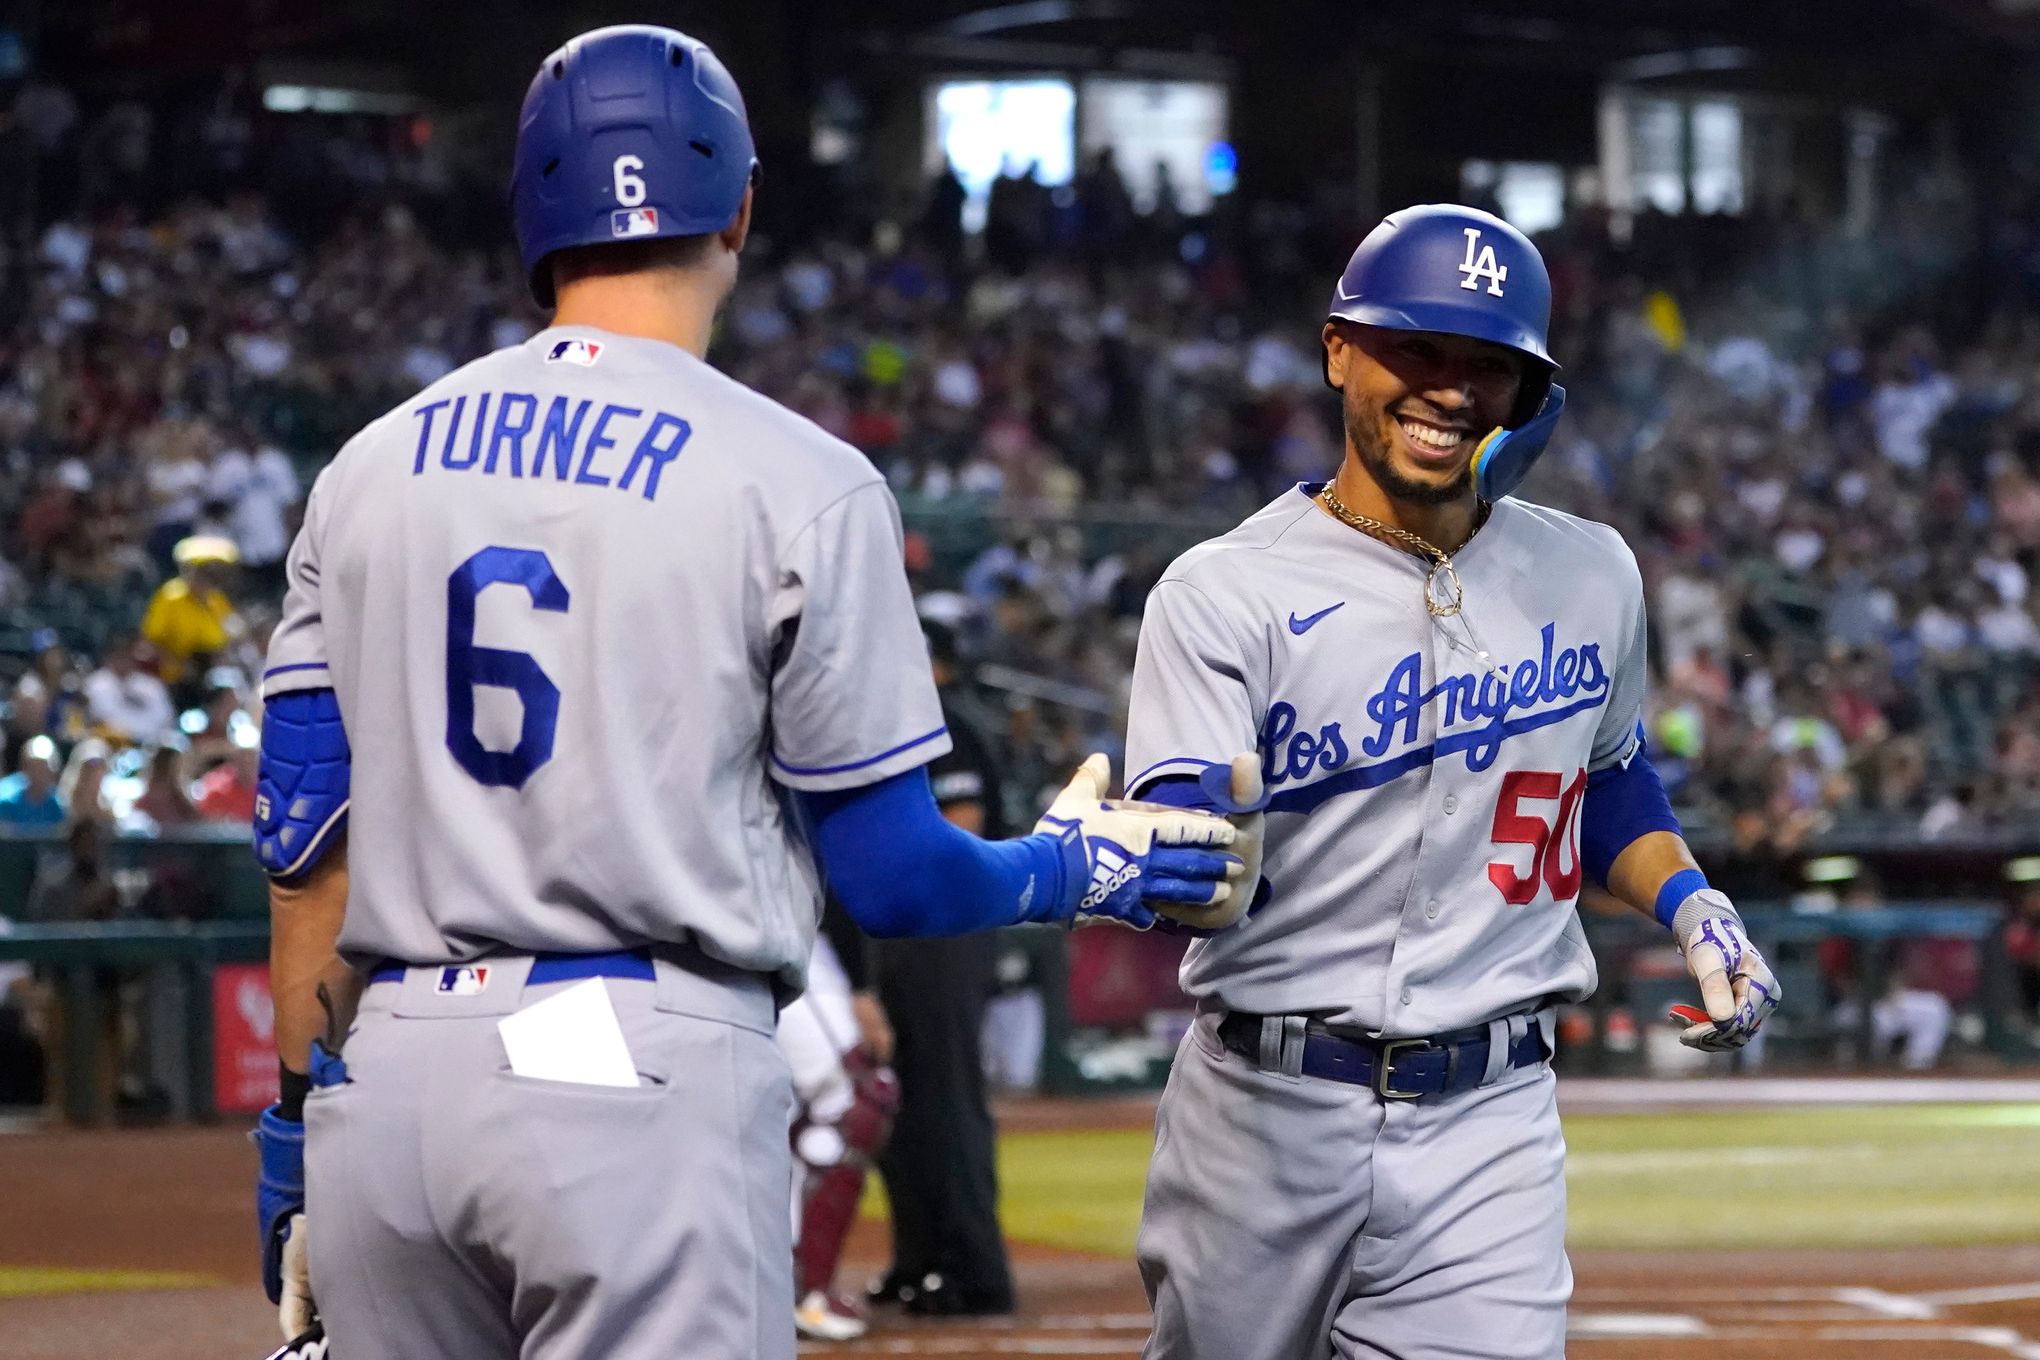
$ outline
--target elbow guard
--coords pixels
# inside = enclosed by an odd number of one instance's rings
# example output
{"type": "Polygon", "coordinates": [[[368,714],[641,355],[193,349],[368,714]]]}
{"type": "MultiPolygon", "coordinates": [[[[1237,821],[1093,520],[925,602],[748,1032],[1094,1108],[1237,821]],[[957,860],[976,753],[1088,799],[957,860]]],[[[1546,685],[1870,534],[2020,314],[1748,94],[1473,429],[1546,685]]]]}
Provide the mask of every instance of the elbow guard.
{"type": "Polygon", "coordinates": [[[1640,738],[1630,760],[1598,770],[1590,775],[1581,813],[1581,860],[1591,880],[1605,887],[1615,859],[1635,840],[1655,830],[1678,834],[1682,830],[1659,777],[1640,738]]]}
{"type": "Polygon", "coordinates": [[[269,700],[264,716],[253,830],[257,859],[272,878],[289,881],[307,872],[333,844],[346,822],[350,796],[351,753],[334,690],[323,688],[288,692],[269,700]]]}

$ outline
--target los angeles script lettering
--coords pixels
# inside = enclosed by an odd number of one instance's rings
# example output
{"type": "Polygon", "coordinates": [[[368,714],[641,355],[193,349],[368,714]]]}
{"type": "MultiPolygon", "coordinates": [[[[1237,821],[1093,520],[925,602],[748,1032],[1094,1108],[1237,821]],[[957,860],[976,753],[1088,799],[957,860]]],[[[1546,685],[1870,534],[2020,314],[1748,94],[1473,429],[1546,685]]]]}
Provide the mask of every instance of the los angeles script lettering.
{"type": "MultiPolygon", "coordinates": [[[[1510,733],[1509,719],[1607,689],[1610,682],[1596,642],[1560,649],[1555,644],[1555,622],[1543,626],[1541,655],[1494,671],[1446,676],[1428,689],[1422,688],[1422,653],[1411,652],[1392,668],[1383,686],[1364,702],[1368,728],[1357,744],[1361,753],[1374,759],[1387,755],[1394,746],[1415,744],[1421,716],[1428,705],[1441,703],[1437,728],[1442,734],[1472,727],[1473,741],[1465,748],[1468,767],[1477,771],[1490,767],[1510,733]]],[[[1300,728],[1296,706],[1277,700],[1270,707],[1259,737],[1265,781],[1272,786],[1303,777],[1316,768],[1332,771],[1346,766],[1353,754],[1340,722],[1300,728]]]]}

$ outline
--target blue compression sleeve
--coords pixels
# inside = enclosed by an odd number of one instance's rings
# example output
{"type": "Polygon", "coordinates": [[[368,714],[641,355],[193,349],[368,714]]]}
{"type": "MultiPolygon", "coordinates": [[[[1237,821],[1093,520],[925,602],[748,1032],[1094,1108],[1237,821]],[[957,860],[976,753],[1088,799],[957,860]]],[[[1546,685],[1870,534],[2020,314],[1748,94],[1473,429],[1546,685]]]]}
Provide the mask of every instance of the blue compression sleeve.
{"type": "MultiPolygon", "coordinates": [[[[1265,790],[1260,804],[1250,808],[1237,803],[1231,798],[1229,766],[1211,764],[1198,776],[1172,775],[1147,784],[1139,792],[1139,800],[1222,815],[1265,809],[1269,797],[1265,790]]],[[[1246,916],[1252,918],[1267,905],[1272,895],[1272,883],[1264,874],[1255,885],[1246,916]]],[[[1168,933],[1203,938],[1220,932],[1191,928],[1164,918],[1156,922],[1156,928],[1168,933]]]]}
{"type": "Polygon", "coordinates": [[[1139,796],[1142,801],[1206,812],[1221,813],[1225,811],[1198,778],[1186,775],[1175,775],[1154,781],[1141,789],[1139,796]]]}
{"type": "Polygon", "coordinates": [[[265,706],[254,822],[254,841],[257,859],[273,878],[287,880],[307,872],[336,840],[346,821],[350,801],[351,752],[334,691],[328,688],[285,692],[269,700],[265,706]]]}
{"type": "Polygon", "coordinates": [[[1170,774],[1128,792],[1139,800],[1202,811],[1224,816],[1265,811],[1273,796],[1265,788],[1260,800],[1250,805],[1240,803],[1231,796],[1231,765],[1205,761],[1198,774],[1180,773],[1170,774]]]}
{"type": "Polygon", "coordinates": [[[1679,834],[1682,828],[1672,809],[1659,776],[1640,741],[1628,763],[1609,766],[1590,775],[1581,813],[1581,860],[1592,881],[1604,887],[1613,864],[1622,851],[1641,836],[1657,830],[1679,834]]]}
{"type": "Polygon", "coordinates": [[[1067,918],[1064,856],[1058,836],[1040,834],[1002,841],[986,841],[946,821],[935,804],[926,768],[917,768],[870,785],[841,791],[800,791],[799,802],[812,826],[828,883],[859,927],[876,937],[922,937],[956,935],[1032,921],[1067,918]]]}

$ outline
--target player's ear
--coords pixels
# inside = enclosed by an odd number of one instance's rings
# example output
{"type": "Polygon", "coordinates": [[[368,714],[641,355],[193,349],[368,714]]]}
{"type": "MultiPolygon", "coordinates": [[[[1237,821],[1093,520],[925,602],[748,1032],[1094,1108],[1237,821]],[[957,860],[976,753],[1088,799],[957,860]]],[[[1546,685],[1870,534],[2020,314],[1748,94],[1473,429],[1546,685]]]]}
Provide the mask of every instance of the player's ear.
{"type": "Polygon", "coordinates": [[[752,184],[747,186],[737,217],[719,235],[725,247],[733,254],[740,253],[745,245],[751,225],[756,183],[755,177],[752,184]]]}
{"type": "Polygon", "coordinates": [[[1321,339],[1324,346],[1324,371],[1326,383],[1335,390],[1343,390],[1347,362],[1350,356],[1351,348],[1346,337],[1335,320],[1326,320],[1321,331],[1321,339]]]}

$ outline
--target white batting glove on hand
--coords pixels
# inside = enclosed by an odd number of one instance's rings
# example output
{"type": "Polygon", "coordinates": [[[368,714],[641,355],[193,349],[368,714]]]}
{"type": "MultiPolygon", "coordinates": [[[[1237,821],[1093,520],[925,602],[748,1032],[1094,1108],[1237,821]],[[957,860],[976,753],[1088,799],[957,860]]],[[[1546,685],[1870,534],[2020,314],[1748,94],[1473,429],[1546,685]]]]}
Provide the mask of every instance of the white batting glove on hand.
{"type": "Polygon", "coordinates": [[[1706,1052],[1725,1052],[1744,1047],[1778,1005],[1783,992],[1763,956],[1750,941],[1726,896],[1713,889],[1701,889],[1682,903],[1675,917],[1675,928],[1698,916],[1678,941],[1688,969],[1699,985],[1704,1009],[1681,1005],[1671,1007],[1673,1019],[1687,1023],[1680,1042],[1706,1052]]]}
{"type": "Polygon", "coordinates": [[[1183,919],[1182,913],[1222,908],[1234,894],[1233,882],[1245,869],[1238,857],[1220,852],[1235,842],[1237,832],[1231,822],[1208,813],[1159,805],[1103,798],[1111,779],[1109,758],[1101,753],[1089,756],[1037,824],[1034,831],[1058,837],[1064,853],[1066,899],[1057,919],[1090,917],[1116,920],[1143,930],[1153,926],[1158,911],[1183,919]]]}
{"type": "Polygon", "coordinates": [[[311,1330],[318,1317],[311,1290],[306,1249],[305,1214],[300,1212],[291,1216],[281,1251],[280,1271],[282,1288],[279,1303],[279,1321],[285,1341],[298,1339],[311,1330]]]}

